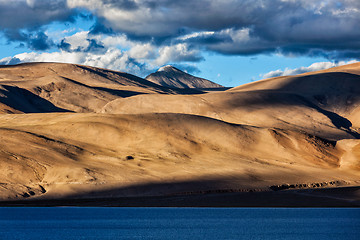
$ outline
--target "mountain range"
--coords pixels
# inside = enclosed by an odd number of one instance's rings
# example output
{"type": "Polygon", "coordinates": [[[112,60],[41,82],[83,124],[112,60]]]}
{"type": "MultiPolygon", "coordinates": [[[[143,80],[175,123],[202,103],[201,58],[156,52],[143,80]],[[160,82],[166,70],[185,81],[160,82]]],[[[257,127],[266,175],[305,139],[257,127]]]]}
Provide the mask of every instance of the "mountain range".
{"type": "Polygon", "coordinates": [[[30,63],[0,67],[0,192],[1,204],[10,204],[44,201],[89,200],[118,205],[120,200],[129,202],[129,197],[142,206],[151,204],[147,199],[155,199],[155,205],[167,206],[171,200],[179,205],[191,199],[190,206],[225,206],[228,200],[230,205],[291,206],[359,206],[360,144],[360,63],[292,76],[271,78],[228,89],[205,79],[197,78],[170,66],[166,66],[144,79],[127,73],[74,64],[52,63],[30,63]],[[218,91],[205,90],[218,87],[218,91]],[[231,199],[238,199],[237,204],[231,199]]]}

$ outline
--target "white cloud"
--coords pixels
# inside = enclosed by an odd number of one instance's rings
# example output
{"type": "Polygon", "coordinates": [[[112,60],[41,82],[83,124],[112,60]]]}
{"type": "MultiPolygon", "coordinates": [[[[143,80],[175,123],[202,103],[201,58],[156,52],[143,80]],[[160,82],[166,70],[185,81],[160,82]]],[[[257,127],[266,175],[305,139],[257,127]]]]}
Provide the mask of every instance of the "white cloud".
{"type": "Polygon", "coordinates": [[[199,51],[195,49],[189,49],[189,46],[185,43],[176,44],[168,46],[159,47],[149,43],[134,42],[126,38],[126,36],[118,36],[88,35],[88,31],[83,31],[74,34],[63,39],[66,44],[70,44],[69,47],[55,52],[27,52],[0,59],[0,64],[8,65],[9,64],[17,64],[23,62],[59,62],[81,64],[110,69],[122,71],[142,76],[146,75],[164,64],[172,63],[198,61],[202,59],[199,51]],[[101,51],[89,50],[90,40],[95,40],[102,45],[101,51]]]}
{"type": "MultiPolygon", "coordinates": [[[[360,0],[319,0],[315,1],[303,0],[188,0],[181,1],[167,0],[0,0],[0,29],[7,40],[21,43],[26,42],[40,30],[45,31],[51,23],[72,22],[85,12],[93,16],[98,28],[93,33],[111,29],[117,35],[102,40],[123,46],[129,44],[128,48],[134,48],[128,39],[136,39],[147,44],[142,48],[149,48],[152,44],[166,46],[175,49],[180,48],[176,44],[180,42],[188,44],[202,51],[207,50],[223,54],[240,55],[249,55],[261,53],[274,53],[279,52],[285,55],[311,55],[315,51],[321,56],[334,60],[347,60],[359,56],[360,42],[360,31],[358,25],[360,18],[360,0]],[[29,33],[25,37],[24,31],[29,33]]],[[[52,42],[59,39],[53,39],[63,35],[46,32],[52,42]]],[[[146,51],[145,58],[152,56],[151,51],[146,51]]],[[[140,52],[132,53],[138,56],[140,52]]]]}
{"type": "Polygon", "coordinates": [[[261,53],[275,53],[279,51],[284,54],[310,55],[313,50],[322,52],[324,56],[330,59],[353,59],[354,53],[358,55],[360,30],[357,26],[360,19],[360,0],[319,0],[315,1],[301,0],[200,0],[192,1],[150,0],[67,0],[67,7],[72,8],[86,8],[98,17],[98,21],[106,28],[111,28],[116,32],[147,41],[154,39],[160,42],[167,39],[164,44],[174,41],[190,41],[200,49],[205,49],[225,54],[246,55],[261,53]]]}
{"type": "Polygon", "coordinates": [[[282,76],[295,75],[304,73],[309,72],[322,70],[338,66],[340,66],[357,62],[358,61],[353,60],[351,61],[341,61],[336,63],[330,62],[318,62],[314,63],[309,66],[305,67],[301,67],[293,69],[286,68],[285,70],[280,70],[280,69],[268,72],[268,73],[263,74],[259,75],[264,79],[269,78],[282,76]]]}
{"type": "Polygon", "coordinates": [[[127,38],[125,34],[120,34],[122,35],[108,36],[104,37],[100,40],[104,43],[105,46],[119,46],[127,48],[127,47],[131,47],[134,45],[136,45],[135,42],[132,41],[127,38]]]}
{"type": "Polygon", "coordinates": [[[145,43],[143,44],[139,44],[132,46],[128,52],[129,56],[135,59],[142,60],[151,59],[155,59],[156,57],[156,47],[153,45],[149,43],[145,43]]]}
{"type": "Polygon", "coordinates": [[[202,60],[202,58],[200,54],[200,51],[196,49],[190,49],[188,45],[184,43],[174,45],[161,47],[159,50],[159,54],[157,58],[155,59],[154,63],[157,65],[163,65],[170,62],[174,62],[193,61],[198,61],[202,60]]]}
{"type": "Polygon", "coordinates": [[[63,51],[48,53],[37,53],[35,52],[23,53],[10,57],[0,59],[0,64],[4,64],[24,62],[57,62],[68,63],[81,64],[104,68],[112,69],[142,75],[146,69],[140,68],[139,64],[135,61],[129,57],[127,53],[115,48],[108,48],[105,54],[89,52],[69,52],[63,51]]]}
{"type": "Polygon", "coordinates": [[[201,37],[203,38],[206,37],[211,37],[217,33],[213,31],[202,31],[200,32],[196,32],[184,35],[185,36],[181,36],[176,39],[180,40],[185,41],[187,40],[194,39],[201,37]]]}
{"type": "Polygon", "coordinates": [[[65,42],[70,44],[71,45],[70,50],[75,50],[80,48],[81,49],[85,49],[89,46],[89,42],[87,40],[89,31],[80,31],[82,32],[78,32],[73,35],[64,38],[64,40],[65,42]]]}

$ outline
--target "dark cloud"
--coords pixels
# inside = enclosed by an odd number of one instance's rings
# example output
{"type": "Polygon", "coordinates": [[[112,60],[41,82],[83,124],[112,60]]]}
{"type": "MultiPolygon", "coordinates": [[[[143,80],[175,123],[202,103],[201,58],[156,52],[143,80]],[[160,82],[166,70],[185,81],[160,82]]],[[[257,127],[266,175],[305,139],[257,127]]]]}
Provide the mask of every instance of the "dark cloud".
{"type": "Polygon", "coordinates": [[[147,67],[145,63],[141,63],[137,61],[137,59],[129,57],[127,60],[126,64],[128,65],[132,65],[137,67],[138,69],[145,70],[146,72],[147,67]]]}
{"type": "Polygon", "coordinates": [[[56,0],[49,1],[41,0],[20,0],[14,1],[0,0],[0,29],[9,41],[21,42],[33,50],[45,50],[53,46],[53,41],[43,32],[47,24],[54,22],[74,22],[78,16],[86,20],[96,21],[90,29],[87,47],[77,47],[73,49],[69,42],[61,41],[58,45],[59,49],[65,51],[102,52],[107,48],[100,42],[93,39],[95,35],[126,35],[127,39],[141,44],[149,43],[165,51],[162,55],[167,62],[191,62],[203,60],[201,56],[202,51],[209,51],[227,55],[249,55],[278,53],[290,56],[321,56],[332,60],[353,58],[360,59],[360,30],[358,26],[360,21],[360,0],[320,0],[316,1],[302,0],[191,0],[56,0]]]}
{"type": "Polygon", "coordinates": [[[201,34],[197,36],[192,37],[182,40],[181,39],[173,42],[186,42],[192,44],[208,45],[212,45],[222,43],[232,43],[234,42],[232,38],[229,35],[225,34],[218,33],[215,33],[211,34],[201,34]]]}
{"type": "Polygon", "coordinates": [[[87,12],[86,13],[82,12],[79,12],[78,14],[78,18],[79,17],[84,20],[90,21],[94,19],[94,16],[91,14],[87,12]]]}
{"type": "Polygon", "coordinates": [[[42,26],[54,21],[69,22],[75,22],[75,17],[79,12],[75,9],[68,9],[66,0],[53,0],[49,1],[39,0],[27,0],[29,1],[21,0],[14,1],[4,0],[0,0],[0,29],[21,29],[38,27],[42,26]]]}
{"type": "Polygon", "coordinates": [[[114,34],[114,32],[111,27],[106,27],[104,23],[103,25],[104,20],[102,19],[97,19],[94,25],[90,28],[90,32],[88,32],[92,35],[101,34],[105,34],[109,35],[114,34]]]}
{"type": "Polygon", "coordinates": [[[138,4],[135,1],[131,0],[103,0],[104,5],[115,6],[122,9],[130,11],[139,9],[138,8],[138,4]]]}
{"type": "Polygon", "coordinates": [[[46,50],[52,47],[54,44],[48,37],[45,33],[41,32],[36,33],[38,34],[33,35],[29,35],[28,40],[27,42],[30,49],[39,50],[46,50]]]}
{"type": "Polygon", "coordinates": [[[42,31],[38,31],[33,33],[28,33],[23,31],[17,30],[7,30],[3,32],[5,36],[10,42],[20,42],[20,46],[24,46],[25,43],[28,48],[29,48],[33,50],[39,50],[41,51],[46,50],[50,48],[54,45],[53,41],[49,39],[47,35],[43,32],[42,31]]]}
{"type": "Polygon", "coordinates": [[[76,52],[93,53],[106,52],[107,49],[105,47],[102,43],[97,41],[97,40],[88,38],[90,39],[86,39],[86,40],[88,43],[89,44],[84,44],[84,46],[73,46],[64,39],[61,40],[60,44],[57,45],[58,48],[64,51],[69,52],[76,52]]]}
{"type": "Polygon", "coordinates": [[[98,43],[95,39],[87,39],[87,40],[89,43],[88,47],[85,49],[81,49],[81,51],[87,52],[91,52],[104,51],[105,49],[104,45],[102,43],[98,43]]]}
{"type": "Polygon", "coordinates": [[[116,33],[125,33],[129,38],[141,41],[151,41],[159,45],[165,45],[182,41],[196,46],[200,49],[205,49],[223,54],[246,55],[265,53],[283,52],[285,54],[310,54],[316,50],[322,51],[324,55],[334,55],[334,51],[338,51],[338,57],[352,56],[351,52],[357,51],[360,47],[360,29],[357,25],[360,21],[360,0],[321,0],[317,1],[299,0],[231,0],[224,1],[212,0],[199,0],[195,1],[189,0],[178,1],[172,0],[146,0],[133,2],[128,5],[123,1],[116,1],[102,0],[102,4],[98,8],[93,7],[98,0],[79,1],[71,0],[73,7],[85,7],[102,19],[102,29],[110,28],[116,33]],[[203,35],[199,34],[195,37],[187,38],[183,37],[192,33],[201,33],[203,32],[213,32],[213,34],[203,35]],[[244,29],[249,31],[248,39],[235,33],[244,29]]]}
{"type": "Polygon", "coordinates": [[[24,43],[20,43],[16,48],[24,48],[25,46],[25,44],[24,43]]]}
{"type": "Polygon", "coordinates": [[[39,0],[15,0],[17,1],[0,0],[0,30],[9,42],[20,42],[20,44],[24,45],[33,50],[46,50],[50,48],[54,45],[52,40],[44,33],[44,26],[54,21],[63,22],[74,22],[76,17],[80,12],[76,9],[68,9],[66,0],[53,0],[49,1],[39,0]]]}
{"type": "Polygon", "coordinates": [[[70,52],[72,51],[71,48],[71,44],[66,42],[65,38],[64,40],[63,38],[60,43],[59,45],[58,43],[58,48],[64,51],[70,52]]]}

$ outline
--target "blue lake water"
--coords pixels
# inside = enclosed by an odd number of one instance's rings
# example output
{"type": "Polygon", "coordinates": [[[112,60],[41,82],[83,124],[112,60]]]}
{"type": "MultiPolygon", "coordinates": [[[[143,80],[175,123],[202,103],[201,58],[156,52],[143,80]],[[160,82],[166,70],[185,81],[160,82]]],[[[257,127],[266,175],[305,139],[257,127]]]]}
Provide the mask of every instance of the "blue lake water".
{"type": "Polygon", "coordinates": [[[305,208],[102,208],[54,207],[46,208],[20,207],[12,208],[0,207],[0,239],[84,239],[88,240],[93,239],[214,239],[218,240],[227,239],[246,239],[251,240],[274,239],[278,240],[287,239],[298,240],[307,239],[325,240],[334,239],[341,240],[360,239],[360,209],[351,209],[323,208],[319,209],[305,208]]]}

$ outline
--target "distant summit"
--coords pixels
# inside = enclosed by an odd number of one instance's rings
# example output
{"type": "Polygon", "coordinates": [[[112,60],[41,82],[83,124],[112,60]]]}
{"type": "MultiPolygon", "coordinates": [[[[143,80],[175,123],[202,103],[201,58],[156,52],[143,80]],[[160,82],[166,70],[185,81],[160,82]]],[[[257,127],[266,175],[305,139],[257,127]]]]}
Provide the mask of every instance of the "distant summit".
{"type": "Polygon", "coordinates": [[[208,80],[201,78],[196,77],[180,70],[170,65],[168,65],[160,68],[154,73],[151,74],[146,77],[146,80],[153,82],[162,86],[174,88],[223,88],[223,86],[208,80]]]}

